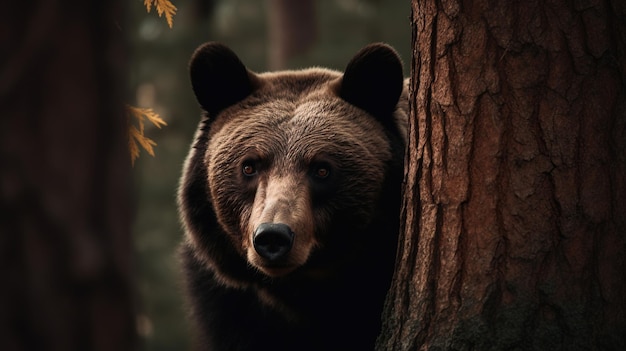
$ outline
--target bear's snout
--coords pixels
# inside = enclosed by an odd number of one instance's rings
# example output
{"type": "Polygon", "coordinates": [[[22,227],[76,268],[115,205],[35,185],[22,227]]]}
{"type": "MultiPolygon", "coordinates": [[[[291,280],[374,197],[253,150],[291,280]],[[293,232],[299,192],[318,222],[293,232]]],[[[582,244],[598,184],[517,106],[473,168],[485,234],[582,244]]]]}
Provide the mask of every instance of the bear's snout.
{"type": "Polygon", "coordinates": [[[253,244],[256,251],[263,258],[271,262],[276,262],[286,257],[292,247],[293,243],[294,233],[288,225],[280,223],[261,223],[254,232],[253,240],[253,244]]]}

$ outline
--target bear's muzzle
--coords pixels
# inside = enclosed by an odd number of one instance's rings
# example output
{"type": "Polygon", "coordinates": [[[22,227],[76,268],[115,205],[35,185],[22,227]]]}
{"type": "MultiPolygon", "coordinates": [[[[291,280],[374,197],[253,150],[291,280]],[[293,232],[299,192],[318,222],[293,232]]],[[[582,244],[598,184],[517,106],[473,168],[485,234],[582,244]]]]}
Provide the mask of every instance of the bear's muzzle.
{"type": "Polygon", "coordinates": [[[272,263],[278,263],[287,256],[293,245],[294,237],[294,233],[288,225],[281,223],[261,223],[254,232],[253,240],[253,244],[256,251],[260,256],[272,263]]]}

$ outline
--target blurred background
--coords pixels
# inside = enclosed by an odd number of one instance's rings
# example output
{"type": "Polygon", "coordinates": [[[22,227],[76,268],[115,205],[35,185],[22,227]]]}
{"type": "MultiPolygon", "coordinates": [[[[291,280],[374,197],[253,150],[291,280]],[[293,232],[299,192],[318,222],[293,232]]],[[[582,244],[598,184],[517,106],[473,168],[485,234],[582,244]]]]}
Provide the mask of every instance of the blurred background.
{"type": "Polygon", "coordinates": [[[409,76],[411,35],[409,26],[410,2],[397,0],[273,0],[269,1],[247,0],[170,0],[178,8],[170,30],[164,17],[159,18],[154,8],[148,14],[142,0],[137,0],[132,4],[128,27],[131,53],[129,87],[134,97],[131,105],[151,108],[167,122],[167,126],[160,130],[146,124],[146,135],[157,143],[154,158],[143,152],[134,165],[137,211],[133,229],[136,254],[138,309],[137,325],[144,350],[188,350],[191,336],[185,310],[177,247],[183,235],[176,210],[176,191],[182,165],[200,117],[200,110],[195,100],[188,81],[187,63],[195,48],[205,41],[220,41],[232,48],[249,68],[258,72],[279,69],[291,69],[320,66],[341,70],[359,49],[370,42],[383,41],[393,45],[404,60],[405,76],[409,76]]]}

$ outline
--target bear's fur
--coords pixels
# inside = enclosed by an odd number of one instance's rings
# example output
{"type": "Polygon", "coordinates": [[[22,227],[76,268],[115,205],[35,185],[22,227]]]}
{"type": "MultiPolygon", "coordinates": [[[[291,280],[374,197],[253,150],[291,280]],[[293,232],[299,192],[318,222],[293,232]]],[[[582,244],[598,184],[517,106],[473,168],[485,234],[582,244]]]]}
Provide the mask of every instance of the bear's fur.
{"type": "Polygon", "coordinates": [[[406,132],[407,97],[400,59],[392,48],[384,44],[372,44],[362,49],[349,63],[344,73],[321,68],[258,74],[247,69],[230,49],[218,43],[207,43],[197,49],[190,62],[190,74],[194,93],[204,113],[183,170],[178,199],[180,212],[186,235],[181,250],[192,316],[196,324],[199,348],[209,350],[372,350],[381,325],[380,314],[393,272],[399,226],[399,210],[406,132]]]}

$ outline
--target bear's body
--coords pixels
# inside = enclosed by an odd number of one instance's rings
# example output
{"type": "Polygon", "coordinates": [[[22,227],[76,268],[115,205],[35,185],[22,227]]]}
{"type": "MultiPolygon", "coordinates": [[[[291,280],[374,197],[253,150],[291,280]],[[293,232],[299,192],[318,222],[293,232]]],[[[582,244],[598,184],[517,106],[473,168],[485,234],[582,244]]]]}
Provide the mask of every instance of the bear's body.
{"type": "Polygon", "coordinates": [[[393,272],[397,240],[403,160],[406,140],[406,97],[401,64],[394,50],[383,44],[373,44],[360,51],[347,66],[345,73],[322,69],[257,74],[247,70],[232,51],[220,44],[208,43],[198,49],[191,60],[190,71],[194,92],[205,113],[185,165],[179,191],[179,206],[186,233],[182,254],[192,315],[196,323],[200,349],[212,350],[372,350],[381,325],[380,314],[393,272]]]}

